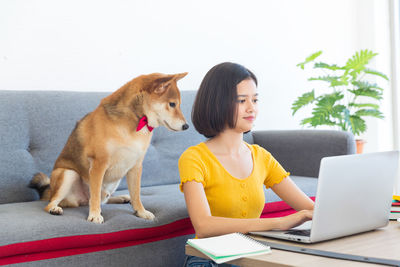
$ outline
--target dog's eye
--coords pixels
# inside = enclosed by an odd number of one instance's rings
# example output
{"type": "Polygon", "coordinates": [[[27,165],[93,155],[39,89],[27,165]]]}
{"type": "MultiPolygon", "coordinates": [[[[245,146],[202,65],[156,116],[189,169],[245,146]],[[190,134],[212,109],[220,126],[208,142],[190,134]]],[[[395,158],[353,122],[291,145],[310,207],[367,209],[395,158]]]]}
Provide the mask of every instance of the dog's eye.
{"type": "Polygon", "coordinates": [[[169,106],[173,108],[176,106],[176,103],[172,102],[171,103],[170,101],[169,106]]]}

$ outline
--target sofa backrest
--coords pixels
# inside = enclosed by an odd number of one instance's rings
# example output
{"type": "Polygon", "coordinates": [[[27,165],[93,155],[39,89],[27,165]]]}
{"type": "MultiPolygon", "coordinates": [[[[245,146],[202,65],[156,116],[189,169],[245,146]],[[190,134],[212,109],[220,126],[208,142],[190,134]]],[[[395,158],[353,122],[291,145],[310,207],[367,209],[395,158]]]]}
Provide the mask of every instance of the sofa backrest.
{"type": "MultiPolygon", "coordinates": [[[[87,92],[35,91],[0,91],[0,157],[0,203],[4,203],[30,201],[38,199],[38,195],[34,190],[27,187],[33,175],[40,171],[50,175],[55,161],[65,144],[68,137],[79,119],[96,108],[102,99],[111,93],[87,92]]],[[[195,145],[206,139],[196,132],[191,122],[191,111],[196,91],[182,91],[182,110],[190,127],[187,131],[177,132],[172,132],[163,127],[156,128],[150,145],[143,163],[142,186],[179,183],[178,159],[181,153],[190,146],[195,145]]],[[[246,134],[245,139],[248,143],[253,143],[251,134],[246,134]]],[[[126,179],[122,180],[119,189],[126,189],[126,179]]]]}

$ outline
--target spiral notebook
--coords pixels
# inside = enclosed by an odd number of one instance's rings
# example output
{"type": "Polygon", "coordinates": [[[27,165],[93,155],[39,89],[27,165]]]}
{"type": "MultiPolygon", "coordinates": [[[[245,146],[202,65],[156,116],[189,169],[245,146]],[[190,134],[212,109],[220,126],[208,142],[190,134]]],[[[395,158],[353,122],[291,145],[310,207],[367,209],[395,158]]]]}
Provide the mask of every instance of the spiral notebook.
{"type": "Polygon", "coordinates": [[[260,243],[249,237],[243,234],[239,233],[233,233],[229,234],[206,238],[198,239],[188,239],[187,244],[195,248],[212,259],[212,260],[218,264],[222,263],[243,257],[248,256],[266,254],[271,253],[270,247],[260,243]]]}

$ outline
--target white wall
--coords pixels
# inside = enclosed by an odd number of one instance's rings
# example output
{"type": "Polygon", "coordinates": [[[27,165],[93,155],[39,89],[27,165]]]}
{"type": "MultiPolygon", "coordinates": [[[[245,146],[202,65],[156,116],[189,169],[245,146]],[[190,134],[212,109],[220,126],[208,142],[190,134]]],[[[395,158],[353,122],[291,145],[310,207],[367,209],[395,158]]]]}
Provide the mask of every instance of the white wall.
{"type": "MultiPolygon", "coordinates": [[[[306,81],[310,75],[294,66],[317,49],[325,51],[321,59],[334,63],[342,63],[357,50],[369,48],[380,54],[381,58],[377,66],[386,66],[390,57],[386,49],[387,25],[385,16],[387,1],[377,0],[282,0],[278,1],[254,0],[210,0],[128,1],[120,0],[106,1],[2,0],[0,4],[0,90],[54,90],[113,91],[137,75],[154,72],[174,73],[189,71],[189,75],[180,82],[180,89],[185,90],[197,89],[205,73],[215,64],[226,61],[241,63],[255,72],[259,79],[260,115],[255,129],[296,129],[304,115],[291,116],[291,104],[300,94],[311,89],[312,84],[306,81]],[[376,37],[382,39],[377,43],[376,37]]],[[[372,121],[368,133],[364,136],[368,140],[366,151],[390,149],[392,145],[390,114],[384,114],[390,119],[380,122],[372,121]]],[[[383,108],[390,113],[390,105],[383,108]]]]}

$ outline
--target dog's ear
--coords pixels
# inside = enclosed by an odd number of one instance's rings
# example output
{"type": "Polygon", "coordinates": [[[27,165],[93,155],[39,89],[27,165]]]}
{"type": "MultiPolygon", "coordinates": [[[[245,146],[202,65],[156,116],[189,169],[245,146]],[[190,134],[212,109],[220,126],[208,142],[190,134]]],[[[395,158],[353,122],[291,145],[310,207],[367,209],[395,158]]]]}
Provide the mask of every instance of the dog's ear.
{"type": "Polygon", "coordinates": [[[165,76],[158,78],[153,81],[152,88],[151,92],[154,93],[159,94],[163,94],[170,85],[175,76],[173,75],[165,75],[165,76]]]}
{"type": "Polygon", "coordinates": [[[170,87],[172,82],[175,81],[175,82],[181,79],[187,75],[188,73],[186,72],[184,73],[172,74],[166,75],[168,74],[161,74],[157,73],[158,77],[153,80],[147,91],[150,93],[162,94],[170,87]]]}
{"type": "Polygon", "coordinates": [[[175,74],[175,77],[176,81],[180,80],[181,79],[187,75],[188,73],[189,72],[185,72],[183,73],[175,74]]]}

